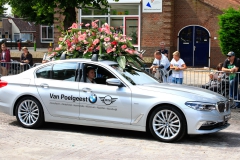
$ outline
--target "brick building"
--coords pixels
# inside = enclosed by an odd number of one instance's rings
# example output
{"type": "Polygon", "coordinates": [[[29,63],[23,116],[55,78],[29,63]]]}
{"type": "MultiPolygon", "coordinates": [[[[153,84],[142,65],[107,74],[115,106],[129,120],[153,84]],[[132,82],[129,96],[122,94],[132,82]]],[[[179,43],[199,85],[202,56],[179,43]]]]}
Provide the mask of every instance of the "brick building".
{"type": "MultiPolygon", "coordinates": [[[[238,9],[240,5],[239,1],[235,0],[119,0],[119,2],[115,2],[112,0],[107,0],[111,6],[109,9],[109,14],[103,13],[99,10],[91,9],[87,11],[81,9],[77,11],[76,21],[80,23],[88,23],[99,18],[99,25],[106,22],[115,28],[116,32],[122,32],[122,33],[133,37],[134,45],[138,50],[147,50],[144,56],[146,62],[151,64],[153,57],[153,52],[159,48],[159,42],[163,41],[166,43],[166,47],[169,51],[170,55],[176,50],[179,50],[181,54],[181,58],[186,62],[187,66],[201,67],[205,66],[210,67],[215,67],[219,62],[223,62],[225,58],[222,54],[219,45],[218,36],[217,32],[219,28],[218,23],[218,15],[223,14],[222,10],[231,7],[238,9]]],[[[54,26],[60,26],[62,17],[62,16],[56,13],[55,18],[54,26]]],[[[57,29],[54,29],[54,35],[55,45],[57,45],[57,41],[60,34],[57,29]]]]}

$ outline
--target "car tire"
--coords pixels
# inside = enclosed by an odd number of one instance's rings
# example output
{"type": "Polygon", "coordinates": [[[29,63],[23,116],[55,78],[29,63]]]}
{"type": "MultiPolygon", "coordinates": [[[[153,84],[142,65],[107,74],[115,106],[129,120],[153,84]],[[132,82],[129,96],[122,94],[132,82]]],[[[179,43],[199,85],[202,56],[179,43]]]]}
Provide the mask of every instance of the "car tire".
{"type": "Polygon", "coordinates": [[[40,103],[37,99],[34,98],[29,96],[30,97],[25,97],[20,100],[17,104],[15,112],[16,117],[18,121],[23,127],[28,128],[37,128],[41,126],[44,122],[44,115],[42,107],[40,103]]]}
{"type": "Polygon", "coordinates": [[[151,134],[158,140],[164,142],[172,142],[177,141],[184,137],[186,133],[186,121],[184,116],[180,110],[173,106],[169,105],[170,106],[160,106],[155,109],[151,114],[149,120],[149,124],[148,124],[151,134]]]}

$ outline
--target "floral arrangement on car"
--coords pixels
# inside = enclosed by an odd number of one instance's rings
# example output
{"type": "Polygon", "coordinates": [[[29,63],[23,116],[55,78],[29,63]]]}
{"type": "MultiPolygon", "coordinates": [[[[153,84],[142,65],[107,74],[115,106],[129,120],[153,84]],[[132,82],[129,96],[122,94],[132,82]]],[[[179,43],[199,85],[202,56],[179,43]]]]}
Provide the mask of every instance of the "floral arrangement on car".
{"type": "Polygon", "coordinates": [[[78,27],[84,25],[82,22],[81,24],[73,23],[71,27],[65,32],[64,31],[58,41],[59,46],[55,48],[55,52],[57,52],[56,59],[59,59],[62,54],[66,54],[66,58],[92,58],[93,54],[97,54],[100,59],[104,59],[116,61],[120,66],[120,67],[124,69],[126,65],[133,65],[139,69],[144,66],[144,62],[141,54],[134,50],[134,47],[131,42],[132,38],[127,36],[120,33],[114,33],[114,28],[105,23],[101,27],[97,26],[98,20],[94,20],[96,21],[91,22],[91,26],[88,22],[85,26],[88,29],[81,29],[78,27]]]}

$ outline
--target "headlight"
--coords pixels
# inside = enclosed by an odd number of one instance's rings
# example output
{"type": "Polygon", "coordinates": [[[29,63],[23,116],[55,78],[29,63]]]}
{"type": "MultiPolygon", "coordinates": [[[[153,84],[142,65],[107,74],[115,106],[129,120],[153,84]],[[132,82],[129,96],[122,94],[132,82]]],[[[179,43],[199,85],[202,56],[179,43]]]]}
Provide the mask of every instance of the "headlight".
{"type": "Polygon", "coordinates": [[[207,111],[216,110],[216,104],[204,102],[186,102],[185,105],[193,109],[200,111],[207,111]]]}

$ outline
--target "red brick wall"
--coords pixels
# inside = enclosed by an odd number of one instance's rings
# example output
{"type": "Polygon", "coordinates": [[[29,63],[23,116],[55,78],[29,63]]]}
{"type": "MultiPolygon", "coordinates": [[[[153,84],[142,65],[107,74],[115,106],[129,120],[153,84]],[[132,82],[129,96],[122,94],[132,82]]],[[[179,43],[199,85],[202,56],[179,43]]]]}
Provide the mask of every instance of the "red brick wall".
{"type": "Polygon", "coordinates": [[[163,40],[166,44],[166,48],[170,51],[171,51],[170,47],[174,44],[172,42],[173,32],[173,27],[174,11],[173,13],[174,5],[174,0],[163,0],[163,4],[162,13],[142,13],[141,16],[141,49],[145,49],[147,50],[145,54],[144,53],[144,57],[153,57],[153,54],[155,50],[159,49],[159,43],[163,40]]]}

